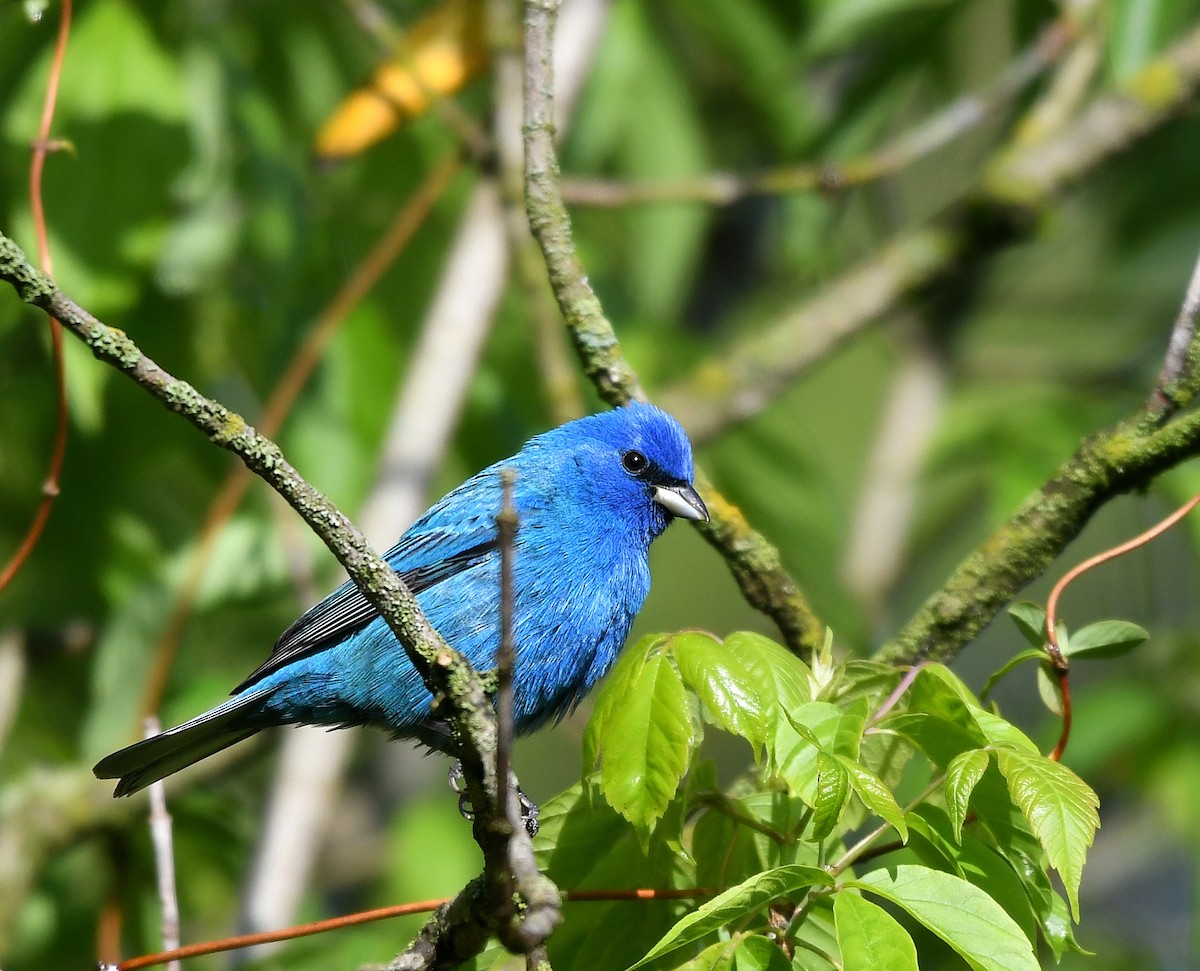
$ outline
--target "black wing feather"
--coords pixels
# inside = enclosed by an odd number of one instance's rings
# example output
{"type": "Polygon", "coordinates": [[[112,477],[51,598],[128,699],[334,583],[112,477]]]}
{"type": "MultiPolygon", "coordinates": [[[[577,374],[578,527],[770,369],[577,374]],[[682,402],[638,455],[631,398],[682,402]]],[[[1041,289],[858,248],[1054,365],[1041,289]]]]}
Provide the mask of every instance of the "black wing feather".
{"type": "MultiPolygon", "coordinates": [[[[347,581],[330,595],[312,607],[293,623],[277,640],[268,659],[235,688],[232,694],[237,694],[288,663],[331,646],[376,619],[379,614],[352,581],[347,581]]],[[[492,538],[443,559],[398,573],[408,588],[415,594],[482,562],[499,547],[496,539],[492,538]]]]}

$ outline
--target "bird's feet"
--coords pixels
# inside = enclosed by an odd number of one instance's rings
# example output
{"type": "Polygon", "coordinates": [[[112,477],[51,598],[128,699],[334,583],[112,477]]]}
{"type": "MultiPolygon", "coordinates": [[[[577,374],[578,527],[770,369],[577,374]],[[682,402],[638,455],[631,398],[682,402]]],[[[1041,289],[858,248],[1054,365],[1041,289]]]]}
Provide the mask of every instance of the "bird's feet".
{"type": "MultiPolygon", "coordinates": [[[[471,820],[475,817],[464,782],[464,772],[461,762],[454,762],[449,772],[449,784],[452,791],[458,795],[458,808],[464,819],[471,820]]],[[[536,835],[539,829],[539,808],[519,787],[517,791],[521,810],[521,819],[526,831],[531,838],[536,835]]]]}

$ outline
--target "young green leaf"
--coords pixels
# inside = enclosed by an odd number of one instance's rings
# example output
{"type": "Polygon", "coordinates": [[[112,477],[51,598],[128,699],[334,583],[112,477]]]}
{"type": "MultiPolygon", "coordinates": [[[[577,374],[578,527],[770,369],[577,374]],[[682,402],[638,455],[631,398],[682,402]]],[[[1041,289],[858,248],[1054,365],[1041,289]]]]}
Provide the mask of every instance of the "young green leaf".
{"type": "Polygon", "coordinates": [[[1046,708],[1057,717],[1063,717],[1064,710],[1061,686],[1053,667],[1050,663],[1046,662],[1039,667],[1037,675],[1037,686],[1039,697],[1046,708]]]}
{"type": "Polygon", "coordinates": [[[640,678],[642,671],[650,656],[659,651],[669,635],[655,634],[640,638],[635,644],[627,646],[621,653],[614,667],[603,681],[597,693],[591,716],[584,733],[582,750],[583,754],[582,776],[586,776],[596,765],[599,759],[603,740],[614,710],[626,700],[633,684],[640,678]]]}
{"type": "Polygon", "coordinates": [[[980,701],[985,701],[997,683],[1018,666],[1028,661],[1041,661],[1046,659],[1046,652],[1040,648],[1029,648],[1023,650],[1010,659],[987,679],[980,693],[980,701]]]}
{"type": "Polygon", "coordinates": [[[1121,620],[1109,620],[1091,624],[1076,632],[1071,638],[1068,648],[1063,653],[1072,658],[1101,659],[1118,657],[1132,651],[1149,639],[1149,633],[1137,624],[1121,620]]]}
{"type": "Polygon", "coordinates": [[[1008,610],[1009,615],[1022,635],[1032,646],[1040,651],[1045,645],[1046,614],[1044,608],[1038,604],[1027,601],[1021,601],[1010,606],[1008,610]]]}
{"type": "Polygon", "coordinates": [[[665,655],[656,655],[648,659],[636,677],[628,680],[624,697],[612,702],[599,740],[601,788],[610,805],[638,829],[645,832],[665,811],[688,767],[695,743],[694,730],[687,694],[676,670],[665,655]]]}
{"type": "Polygon", "coordinates": [[[834,878],[821,867],[798,865],[787,865],[757,874],[740,884],[725,891],[678,921],[630,971],[697,940],[726,925],[760,909],[773,900],[813,886],[832,886],[834,878]]]}
{"type": "Polygon", "coordinates": [[[947,767],[945,782],[945,792],[948,814],[952,823],[955,839],[960,842],[963,823],[967,814],[971,794],[982,777],[989,763],[989,754],[985,751],[977,749],[962,753],[954,758],[947,767]]]}
{"type": "Polygon", "coordinates": [[[762,635],[752,632],[741,631],[729,634],[724,640],[724,649],[740,660],[757,689],[757,693],[769,713],[794,709],[812,700],[810,668],[784,647],[762,635]]]}
{"type": "Polygon", "coordinates": [[[842,763],[833,756],[822,751],[817,754],[817,777],[813,819],[809,838],[815,842],[820,842],[830,835],[835,827],[848,795],[848,774],[842,763]]]}
{"type": "Polygon", "coordinates": [[[792,962],[788,960],[778,942],[757,934],[748,934],[738,940],[735,958],[737,971],[792,971],[792,962]]]}
{"type": "Polygon", "coordinates": [[[907,931],[886,911],[855,893],[844,890],[834,896],[834,914],[838,941],[844,968],[856,971],[918,971],[916,947],[907,931]]]}
{"type": "Polygon", "coordinates": [[[686,632],[673,636],[671,649],[683,681],[699,698],[705,709],[717,725],[727,732],[745,738],[758,750],[766,741],[769,721],[768,706],[776,704],[774,698],[764,700],[753,677],[737,654],[707,635],[696,632],[686,632]]]}
{"type": "Polygon", "coordinates": [[[837,756],[847,775],[850,786],[869,810],[894,827],[903,842],[907,842],[908,832],[904,814],[891,792],[880,779],[860,764],[843,756],[837,756]]]}
{"type": "Polygon", "coordinates": [[[957,876],[922,866],[900,865],[883,870],[875,870],[856,880],[846,881],[843,885],[867,891],[892,902],[949,944],[976,971],[1039,971],[1040,966],[1029,940],[1004,909],[982,890],[957,876]]]}
{"type": "Polygon", "coordinates": [[[1062,878],[1074,919],[1078,921],[1078,890],[1086,853],[1099,826],[1098,798],[1091,788],[1065,766],[1044,757],[1016,751],[1000,750],[996,752],[997,764],[1007,783],[1012,800],[1019,808],[1045,851],[1051,865],[1062,878]]]}
{"type": "Polygon", "coordinates": [[[706,948],[694,958],[679,966],[675,971],[733,971],[737,942],[733,940],[723,940],[715,943],[706,948]]]}
{"type": "Polygon", "coordinates": [[[810,702],[792,710],[785,710],[777,722],[773,738],[769,740],[767,750],[768,771],[785,782],[790,790],[812,805],[815,798],[818,752],[831,749],[837,737],[843,713],[839,707],[827,702],[810,702]]]}

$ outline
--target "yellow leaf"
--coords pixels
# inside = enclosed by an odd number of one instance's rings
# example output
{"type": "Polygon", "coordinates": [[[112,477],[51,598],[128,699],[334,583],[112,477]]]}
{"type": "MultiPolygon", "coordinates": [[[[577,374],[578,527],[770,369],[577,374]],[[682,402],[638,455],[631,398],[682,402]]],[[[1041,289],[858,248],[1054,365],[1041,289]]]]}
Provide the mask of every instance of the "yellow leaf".
{"type": "Polygon", "coordinates": [[[428,109],[431,98],[454,94],[480,73],[487,61],[481,3],[477,0],[445,0],[411,28],[396,57],[381,66],[368,85],[354,92],[342,102],[318,132],[315,148],[318,159],[327,161],[355,156],[398,129],[405,120],[419,116],[428,109]]]}

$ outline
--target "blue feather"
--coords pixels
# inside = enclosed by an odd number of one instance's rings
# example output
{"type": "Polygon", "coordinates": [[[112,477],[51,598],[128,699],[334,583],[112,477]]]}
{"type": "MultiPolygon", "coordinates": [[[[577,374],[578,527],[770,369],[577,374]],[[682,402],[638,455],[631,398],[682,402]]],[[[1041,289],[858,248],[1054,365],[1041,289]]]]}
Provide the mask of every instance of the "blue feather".
{"type": "MultiPolygon", "coordinates": [[[[493,666],[500,620],[499,563],[495,518],[501,504],[500,470],[515,471],[514,500],[520,524],[515,545],[515,625],[514,722],[525,733],[569,713],[611,667],[649,590],[648,547],[676,516],[707,520],[707,511],[692,487],[693,470],[690,444],[679,423],[652,405],[638,403],[571,422],[531,439],[518,454],[481,471],[440,500],[413,525],[384,557],[416,594],[423,611],[446,640],[481,670],[493,666]]],[[[233,699],[172,730],[111,754],[94,767],[98,778],[119,778],[116,795],[128,794],[265,728],[285,724],[369,725],[440,748],[446,747],[445,728],[430,715],[431,696],[390,630],[353,584],[348,582],[303,615],[279,639],[270,657],[235,690],[233,699]]]]}

